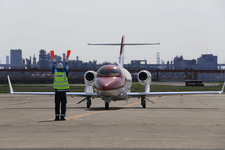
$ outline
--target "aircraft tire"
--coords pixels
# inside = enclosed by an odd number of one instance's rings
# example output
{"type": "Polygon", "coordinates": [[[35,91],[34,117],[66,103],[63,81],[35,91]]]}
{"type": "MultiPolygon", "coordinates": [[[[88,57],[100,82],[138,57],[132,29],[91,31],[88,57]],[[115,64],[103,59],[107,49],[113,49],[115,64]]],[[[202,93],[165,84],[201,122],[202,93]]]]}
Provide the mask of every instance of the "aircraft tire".
{"type": "Polygon", "coordinates": [[[89,97],[87,100],[87,108],[91,108],[90,107],[92,103],[91,104],[91,99],[89,97]]]}
{"type": "Polygon", "coordinates": [[[146,102],[144,98],[142,98],[141,103],[142,107],[145,108],[146,108],[146,102]]]}
{"type": "Polygon", "coordinates": [[[144,107],[142,108],[146,108],[146,104],[142,105],[144,107]]]}
{"type": "Polygon", "coordinates": [[[108,110],[109,108],[109,102],[105,102],[105,110],[108,110]]]}

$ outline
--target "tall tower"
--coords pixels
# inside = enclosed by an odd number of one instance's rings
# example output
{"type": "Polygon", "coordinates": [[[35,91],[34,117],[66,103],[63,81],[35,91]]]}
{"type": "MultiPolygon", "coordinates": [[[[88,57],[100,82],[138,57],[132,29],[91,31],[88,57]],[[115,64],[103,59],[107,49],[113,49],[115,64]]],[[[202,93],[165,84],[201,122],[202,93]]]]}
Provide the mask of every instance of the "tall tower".
{"type": "Polygon", "coordinates": [[[38,61],[39,65],[39,68],[42,69],[49,69],[50,68],[50,64],[48,60],[48,56],[45,50],[41,49],[39,52],[39,63],[38,61]]]}
{"type": "Polygon", "coordinates": [[[65,63],[65,59],[66,57],[65,53],[63,53],[63,63],[65,63]]]}
{"type": "Polygon", "coordinates": [[[33,60],[33,65],[36,65],[36,58],[34,53],[33,60]]]}
{"type": "Polygon", "coordinates": [[[157,64],[160,64],[160,54],[161,53],[157,52],[157,57],[156,55],[157,59],[157,64]]]}
{"type": "Polygon", "coordinates": [[[9,56],[6,56],[6,64],[9,64],[9,56]]]}
{"type": "Polygon", "coordinates": [[[11,64],[11,68],[14,69],[21,69],[22,67],[22,50],[19,49],[15,50],[11,49],[10,52],[10,59],[11,63],[10,61],[11,64]]]}

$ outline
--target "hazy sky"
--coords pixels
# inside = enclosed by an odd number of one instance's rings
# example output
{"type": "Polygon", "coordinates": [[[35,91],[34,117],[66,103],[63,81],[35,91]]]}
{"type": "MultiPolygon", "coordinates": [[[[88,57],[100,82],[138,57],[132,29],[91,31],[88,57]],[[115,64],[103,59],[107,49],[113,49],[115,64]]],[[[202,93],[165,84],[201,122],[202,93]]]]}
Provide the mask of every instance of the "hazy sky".
{"type": "Polygon", "coordinates": [[[161,42],[160,46],[129,46],[125,47],[125,62],[130,62],[130,60],[145,59],[150,63],[156,63],[156,53],[160,51],[160,58],[166,61],[171,60],[176,56],[183,55],[184,59],[198,58],[203,54],[210,54],[218,55],[218,63],[225,63],[225,0],[0,0],[0,60],[5,64],[5,56],[10,54],[10,49],[14,49],[18,48],[22,49],[22,54],[23,58],[28,58],[34,54],[38,57],[40,49],[44,49],[48,52],[54,49],[56,54],[61,55],[68,49],[72,50],[71,59],[76,59],[77,55],[82,61],[87,61],[96,59],[98,63],[106,61],[118,62],[119,50],[119,46],[88,46],[87,43],[101,43],[120,42],[122,35],[125,35],[125,42],[161,42]]]}

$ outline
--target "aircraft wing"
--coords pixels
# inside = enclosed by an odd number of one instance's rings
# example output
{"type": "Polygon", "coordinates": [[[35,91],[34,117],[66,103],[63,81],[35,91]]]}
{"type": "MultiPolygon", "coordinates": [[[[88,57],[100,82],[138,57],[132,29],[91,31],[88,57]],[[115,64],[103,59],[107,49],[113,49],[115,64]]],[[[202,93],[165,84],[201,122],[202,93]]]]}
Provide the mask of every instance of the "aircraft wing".
{"type": "MultiPolygon", "coordinates": [[[[7,76],[9,84],[10,92],[12,94],[21,94],[36,95],[55,95],[55,92],[14,92],[12,86],[9,76],[7,76]]],[[[77,92],[67,92],[66,94],[69,96],[85,97],[98,97],[100,96],[96,94],[98,93],[93,93],[77,92]]]]}
{"type": "MultiPolygon", "coordinates": [[[[98,93],[92,93],[78,92],[68,92],[65,94],[69,96],[84,97],[100,97],[96,94],[98,93]]],[[[55,92],[18,92],[10,91],[11,94],[20,94],[35,95],[55,95],[55,92]]]]}
{"type": "Polygon", "coordinates": [[[224,92],[222,91],[200,91],[194,92],[195,91],[191,92],[151,92],[147,93],[143,92],[130,93],[126,94],[130,97],[134,97],[149,96],[156,96],[171,95],[184,95],[199,94],[220,94],[224,92]]]}
{"type": "Polygon", "coordinates": [[[10,90],[10,93],[13,94],[22,94],[35,95],[55,95],[55,92],[15,92],[10,90]]]}
{"type": "MultiPolygon", "coordinates": [[[[142,92],[137,92],[127,93],[128,97],[134,97],[149,96],[172,95],[183,95],[200,94],[222,94],[224,90],[225,85],[225,81],[224,83],[221,91],[199,91],[181,92],[148,92],[150,93],[142,92]]],[[[54,92],[14,92],[12,86],[9,76],[7,76],[9,84],[10,92],[12,94],[20,94],[43,95],[53,95],[56,93],[54,92]]],[[[92,93],[78,92],[67,92],[66,94],[69,96],[86,97],[98,97],[100,96],[96,93],[92,93]]]]}
{"type": "Polygon", "coordinates": [[[135,92],[126,94],[129,96],[127,97],[134,97],[149,96],[156,96],[171,95],[184,95],[199,94],[222,94],[224,90],[225,85],[225,81],[224,83],[221,91],[198,91],[182,92],[148,92],[150,93],[142,92],[135,92]]]}

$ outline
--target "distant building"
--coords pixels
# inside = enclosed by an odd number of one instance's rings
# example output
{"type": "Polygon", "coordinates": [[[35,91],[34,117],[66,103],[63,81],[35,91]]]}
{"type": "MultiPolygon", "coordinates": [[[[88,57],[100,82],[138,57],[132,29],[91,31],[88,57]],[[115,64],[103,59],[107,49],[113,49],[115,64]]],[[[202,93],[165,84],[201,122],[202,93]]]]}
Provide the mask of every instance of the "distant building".
{"type": "Polygon", "coordinates": [[[157,52],[157,57],[156,55],[157,63],[158,64],[160,64],[160,54],[161,53],[157,52]]]}
{"type": "Polygon", "coordinates": [[[77,69],[84,68],[83,63],[83,61],[79,60],[79,59],[78,55],[76,58],[78,59],[74,60],[70,60],[68,63],[68,65],[72,68],[77,68],[75,69],[79,68],[77,69]]]}
{"type": "Polygon", "coordinates": [[[65,53],[63,53],[63,65],[65,62],[65,57],[66,59],[65,53]]]}
{"type": "Polygon", "coordinates": [[[198,68],[204,70],[217,70],[217,56],[213,56],[213,54],[202,54],[202,55],[201,57],[197,59],[198,68]]]}
{"type": "Polygon", "coordinates": [[[9,64],[9,56],[6,56],[6,64],[9,64]]]}
{"type": "Polygon", "coordinates": [[[201,54],[203,55],[199,58],[197,58],[197,63],[195,59],[189,60],[185,60],[184,61],[183,56],[178,57],[177,55],[174,59],[174,69],[178,70],[191,69],[191,68],[197,70],[217,70],[217,56],[213,56],[212,54],[201,54]]]}
{"type": "Polygon", "coordinates": [[[142,68],[147,67],[147,60],[131,60],[131,66],[129,67],[136,68],[142,68]]]}
{"type": "Polygon", "coordinates": [[[15,50],[11,49],[10,52],[10,60],[11,68],[14,69],[21,69],[22,67],[22,50],[18,49],[15,50]]]}
{"type": "Polygon", "coordinates": [[[36,58],[34,54],[33,59],[33,65],[36,65],[36,58]]]}
{"type": "Polygon", "coordinates": [[[184,61],[183,56],[178,57],[177,55],[174,59],[174,69],[177,70],[192,69],[190,68],[197,69],[196,59],[195,61],[195,59],[189,60],[185,60],[184,61]]]}
{"type": "MultiPolygon", "coordinates": [[[[56,62],[58,63],[62,63],[62,57],[57,55],[55,55],[56,62]]],[[[48,59],[51,60],[51,58],[50,53],[48,59]]]]}
{"type": "Polygon", "coordinates": [[[49,69],[50,68],[50,64],[49,57],[50,57],[47,53],[46,55],[46,51],[42,49],[39,51],[39,60],[38,64],[40,69],[49,69]]]}
{"type": "Polygon", "coordinates": [[[26,57],[25,61],[26,59],[27,69],[31,69],[31,57],[30,55],[30,59],[27,59],[26,57]]]}

